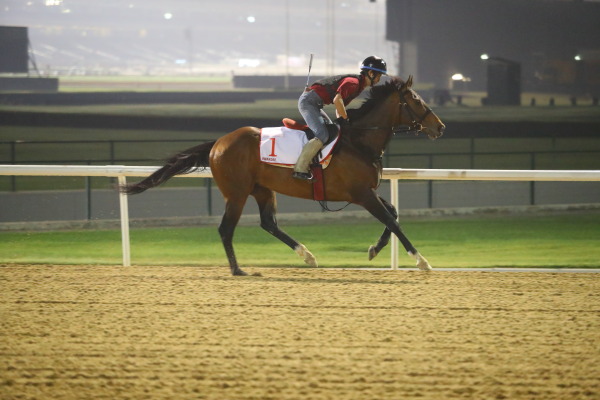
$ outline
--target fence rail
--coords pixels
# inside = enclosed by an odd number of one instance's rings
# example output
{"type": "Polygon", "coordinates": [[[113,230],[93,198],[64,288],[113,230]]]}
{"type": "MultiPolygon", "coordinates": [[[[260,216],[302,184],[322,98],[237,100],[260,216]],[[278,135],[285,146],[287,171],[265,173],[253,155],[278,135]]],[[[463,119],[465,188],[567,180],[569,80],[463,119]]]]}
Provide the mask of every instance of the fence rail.
{"type": "MultiPolygon", "coordinates": [[[[390,180],[391,200],[392,204],[398,209],[398,180],[446,180],[495,181],[575,181],[600,182],[600,170],[488,170],[466,169],[417,169],[383,168],[382,178],[390,180]]],[[[0,165],[0,175],[17,176],[74,176],[87,177],[91,176],[116,177],[121,185],[126,184],[126,177],[144,177],[156,171],[159,167],[153,166],[119,166],[115,165],[99,166],[65,165],[0,165]]],[[[131,266],[129,229],[129,216],[127,195],[119,193],[123,262],[123,266],[131,266]]],[[[398,241],[394,236],[391,245],[391,269],[398,269],[398,241]]],[[[195,178],[213,178],[210,169],[205,169],[186,174],[178,177],[195,178]]]]}

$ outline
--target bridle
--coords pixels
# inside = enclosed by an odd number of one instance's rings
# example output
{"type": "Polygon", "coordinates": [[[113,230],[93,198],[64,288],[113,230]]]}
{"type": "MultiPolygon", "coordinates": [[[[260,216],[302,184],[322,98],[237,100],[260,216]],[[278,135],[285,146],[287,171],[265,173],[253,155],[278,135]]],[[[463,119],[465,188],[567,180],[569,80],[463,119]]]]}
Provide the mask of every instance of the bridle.
{"type": "MultiPolygon", "coordinates": [[[[394,135],[398,134],[411,132],[416,135],[423,131],[424,127],[422,124],[428,115],[433,112],[429,106],[425,105],[425,111],[420,118],[406,99],[406,93],[411,94],[411,97],[416,100],[416,98],[411,89],[407,88],[400,92],[400,97],[401,101],[398,105],[400,109],[398,114],[401,115],[404,109],[406,110],[411,120],[410,125],[402,124],[403,125],[392,126],[391,130],[394,135]]],[[[355,127],[355,129],[366,130],[380,130],[380,126],[375,126],[371,127],[355,127]]]]}
{"type": "Polygon", "coordinates": [[[408,114],[411,121],[410,125],[400,125],[396,127],[391,127],[394,134],[400,133],[404,133],[413,132],[417,134],[423,131],[424,128],[422,124],[427,116],[433,111],[429,106],[425,105],[426,110],[424,114],[420,117],[419,117],[406,99],[406,93],[411,94],[411,97],[416,100],[415,96],[411,90],[407,88],[403,90],[400,94],[401,102],[399,103],[400,111],[400,115],[405,108],[408,114]]]}

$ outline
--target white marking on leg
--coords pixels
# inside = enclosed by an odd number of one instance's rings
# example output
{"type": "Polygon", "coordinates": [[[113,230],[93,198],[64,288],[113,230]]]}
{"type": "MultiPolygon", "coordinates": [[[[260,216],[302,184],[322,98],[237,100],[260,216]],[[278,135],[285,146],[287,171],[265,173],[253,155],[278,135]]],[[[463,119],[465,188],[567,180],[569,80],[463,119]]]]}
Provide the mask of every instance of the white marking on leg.
{"type": "Polygon", "coordinates": [[[432,268],[428,261],[418,252],[415,254],[408,252],[409,256],[414,257],[417,262],[416,261],[416,266],[421,270],[426,271],[430,271],[433,269],[432,268]]]}
{"type": "Polygon", "coordinates": [[[369,260],[371,260],[377,256],[378,255],[378,251],[377,251],[375,246],[373,245],[371,245],[368,250],[369,260]]]}
{"type": "Polygon", "coordinates": [[[305,263],[313,267],[318,267],[318,264],[316,259],[313,255],[304,245],[300,244],[294,248],[295,252],[305,261],[305,263]]]}

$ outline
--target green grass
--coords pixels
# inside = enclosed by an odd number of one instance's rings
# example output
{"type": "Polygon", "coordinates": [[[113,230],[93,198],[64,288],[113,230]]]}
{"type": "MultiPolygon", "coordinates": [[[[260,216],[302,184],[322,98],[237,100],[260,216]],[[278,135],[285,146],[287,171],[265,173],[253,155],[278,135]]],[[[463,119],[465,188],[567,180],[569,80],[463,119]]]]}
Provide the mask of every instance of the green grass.
{"type": "MultiPolygon", "coordinates": [[[[590,267],[600,268],[600,213],[579,214],[538,217],[534,216],[412,220],[403,223],[403,228],[409,238],[434,267],[590,267]]],[[[0,263],[108,264],[121,264],[120,232],[116,231],[79,231],[71,232],[0,233],[0,263]]],[[[134,265],[227,265],[216,227],[136,229],[131,231],[132,261],[134,265]]],[[[286,231],[309,248],[323,267],[389,267],[389,249],[384,250],[375,260],[368,262],[366,250],[376,241],[383,227],[376,223],[295,226],[282,226],[286,231]]],[[[234,241],[239,262],[243,266],[256,266],[301,267],[305,264],[287,247],[257,227],[238,227],[234,241]]],[[[401,267],[413,267],[413,260],[401,253],[400,260],[401,267]]]]}

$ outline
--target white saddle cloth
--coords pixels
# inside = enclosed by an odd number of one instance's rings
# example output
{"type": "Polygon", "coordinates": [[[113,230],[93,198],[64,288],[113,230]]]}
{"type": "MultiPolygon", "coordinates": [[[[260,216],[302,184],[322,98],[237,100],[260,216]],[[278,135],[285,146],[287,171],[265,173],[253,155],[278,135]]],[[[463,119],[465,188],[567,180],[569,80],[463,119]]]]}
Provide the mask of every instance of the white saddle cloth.
{"type": "MultiPolygon", "coordinates": [[[[290,129],[286,127],[270,127],[261,129],[260,152],[261,161],[267,163],[290,168],[294,166],[300,154],[303,147],[308,141],[304,131],[290,129]]],[[[326,168],[331,159],[331,154],[335,146],[339,139],[339,133],[335,139],[321,150],[321,155],[319,161],[323,168],[326,168]]]]}

